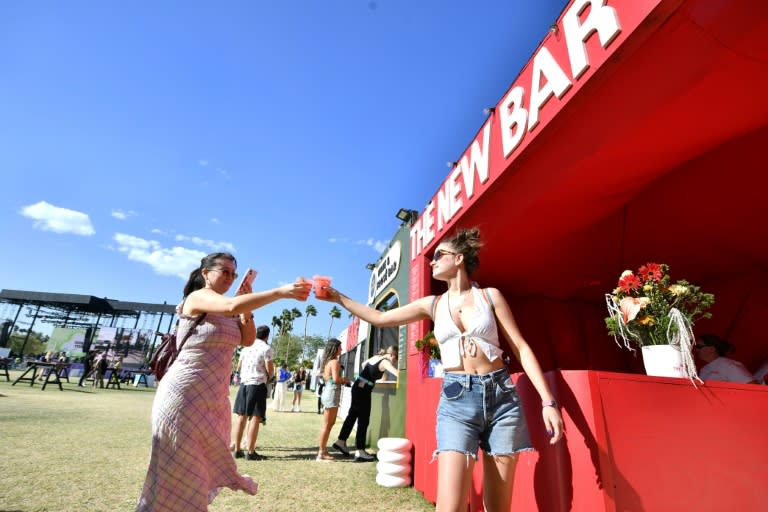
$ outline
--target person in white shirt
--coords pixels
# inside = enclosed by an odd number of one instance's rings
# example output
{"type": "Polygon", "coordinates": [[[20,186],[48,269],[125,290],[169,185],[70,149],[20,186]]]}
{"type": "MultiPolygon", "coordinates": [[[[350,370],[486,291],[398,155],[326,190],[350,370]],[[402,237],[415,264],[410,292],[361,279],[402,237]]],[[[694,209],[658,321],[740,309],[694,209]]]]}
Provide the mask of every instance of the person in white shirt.
{"type": "Polygon", "coordinates": [[[755,382],[759,384],[763,384],[768,385],[768,361],[767,359],[753,375],[755,382]]]}
{"type": "Polygon", "coordinates": [[[727,341],[713,334],[705,334],[700,336],[695,346],[696,354],[700,360],[706,363],[698,372],[699,376],[702,380],[713,380],[740,383],[755,383],[754,377],[746,368],[743,364],[735,360],[725,357],[725,355],[734,351],[736,347],[727,341]]]}
{"type": "Polygon", "coordinates": [[[267,343],[270,331],[269,326],[261,325],[256,328],[256,340],[254,344],[242,349],[238,363],[241,380],[234,406],[234,412],[237,416],[234,457],[239,458],[245,457],[249,460],[261,460],[267,457],[255,453],[255,446],[261,421],[266,418],[267,383],[274,373],[273,350],[267,343]],[[241,443],[247,422],[247,455],[241,448],[241,443]]]}

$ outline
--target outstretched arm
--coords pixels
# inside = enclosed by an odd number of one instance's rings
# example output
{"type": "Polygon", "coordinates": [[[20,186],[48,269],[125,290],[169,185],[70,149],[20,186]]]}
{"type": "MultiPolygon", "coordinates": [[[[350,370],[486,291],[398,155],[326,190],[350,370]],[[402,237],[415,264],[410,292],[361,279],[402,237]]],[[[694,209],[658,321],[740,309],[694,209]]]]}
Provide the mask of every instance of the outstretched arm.
{"type": "Polygon", "coordinates": [[[411,321],[429,319],[431,311],[432,296],[422,298],[403,306],[387,311],[379,311],[355,301],[337,290],[329,286],[325,287],[327,294],[325,298],[319,299],[337,303],[354,315],[364,320],[377,327],[382,327],[399,326],[411,321]]]}
{"type": "Polygon", "coordinates": [[[300,299],[306,297],[306,284],[299,282],[295,282],[271,290],[242,294],[235,297],[229,297],[219,294],[212,290],[204,288],[191,293],[184,302],[183,313],[190,315],[197,315],[203,313],[210,313],[226,315],[233,315],[246,313],[281,299],[293,298],[300,299]]]}

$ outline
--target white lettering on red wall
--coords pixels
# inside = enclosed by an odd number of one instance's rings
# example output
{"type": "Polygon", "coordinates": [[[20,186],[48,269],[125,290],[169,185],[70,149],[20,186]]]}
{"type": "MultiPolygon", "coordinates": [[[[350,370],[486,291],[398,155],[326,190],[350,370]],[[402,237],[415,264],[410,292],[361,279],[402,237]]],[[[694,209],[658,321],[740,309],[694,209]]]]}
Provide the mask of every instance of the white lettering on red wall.
{"type": "Polygon", "coordinates": [[[622,31],[617,10],[620,4],[632,19],[635,28],[660,0],[616,0],[607,5],[608,0],[574,0],[562,16],[558,31],[562,31],[562,37],[547,37],[532,59],[530,72],[523,72],[497,106],[496,114],[500,130],[492,139],[490,118],[434,196],[410,231],[411,261],[421,254],[454,219],[476,199],[503,169],[491,169],[489,155],[493,146],[501,145],[501,151],[505,159],[510,158],[530,134],[535,131],[542,121],[542,111],[550,117],[569,99],[569,92],[582,81],[586,81],[591,75],[583,76],[590,67],[590,57],[601,63],[605,61],[608,48],[622,31]],[[599,48],[589,40],[594,37],[600,42],[599,48]]]}

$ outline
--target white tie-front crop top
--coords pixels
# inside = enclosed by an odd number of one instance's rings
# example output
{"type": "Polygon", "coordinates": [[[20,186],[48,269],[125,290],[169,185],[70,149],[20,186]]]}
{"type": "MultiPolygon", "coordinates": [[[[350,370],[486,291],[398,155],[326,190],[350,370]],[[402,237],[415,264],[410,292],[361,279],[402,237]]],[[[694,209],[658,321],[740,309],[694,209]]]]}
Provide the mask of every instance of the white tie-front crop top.
{"type": "Polygon", "coordinates": [[[472,287],[475,312],[467,323],[467,328],[466,332],[461,332],[451,316],[447,292],[437,299],[438,303],[434,313],[434,334],[439,344],[443,367],[447,370],[460,367],[468,346],[476,345],[485,354],[489,361],[493,361],[503,354],[499,341],[497,326],[494,312],[489,303],[482,295],[482,291],[476,287],[472,287]]]}

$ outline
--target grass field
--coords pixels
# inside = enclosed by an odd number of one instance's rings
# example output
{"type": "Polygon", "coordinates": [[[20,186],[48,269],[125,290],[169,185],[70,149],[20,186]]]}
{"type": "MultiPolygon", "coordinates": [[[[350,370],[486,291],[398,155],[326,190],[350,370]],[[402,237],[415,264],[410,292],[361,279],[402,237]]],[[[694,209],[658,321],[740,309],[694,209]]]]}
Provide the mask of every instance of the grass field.
{"type": "MultiPolygon", "coordinates": [[[[123,390],[78,388],[74,379],[64,385],[64,391],[50,385],[44,391],[36,384],[0,382],[0,441],[2,448],[0,463],[0,512],[73,511],[132,511],[143,484],[148,461],[151,434],[150,413],[155,390],[123,385],[123,390]]],[[[375,484],[375,463],[354,463],[347,459],[325,464],[315,462],[321,415],[316,415],[316,396],[305,392],[302,413],[270,413],[260,432],[257,451],[269,457],[266,461],[237,460],[241,472],[252,475],[259,484],[259,494],[252,496],[224,489],[210,507],[210,511],[248,511],[293,512],[297,510],[345,512],[363,508],[390,511],[429,511],[435,508],[412,488],[390,489],[375,484]]],[[[332,442],[342,422],[338,421],[331,434],[332,442]]],[[[21,373],[11,370],[11,380],[21,373]]]]}

